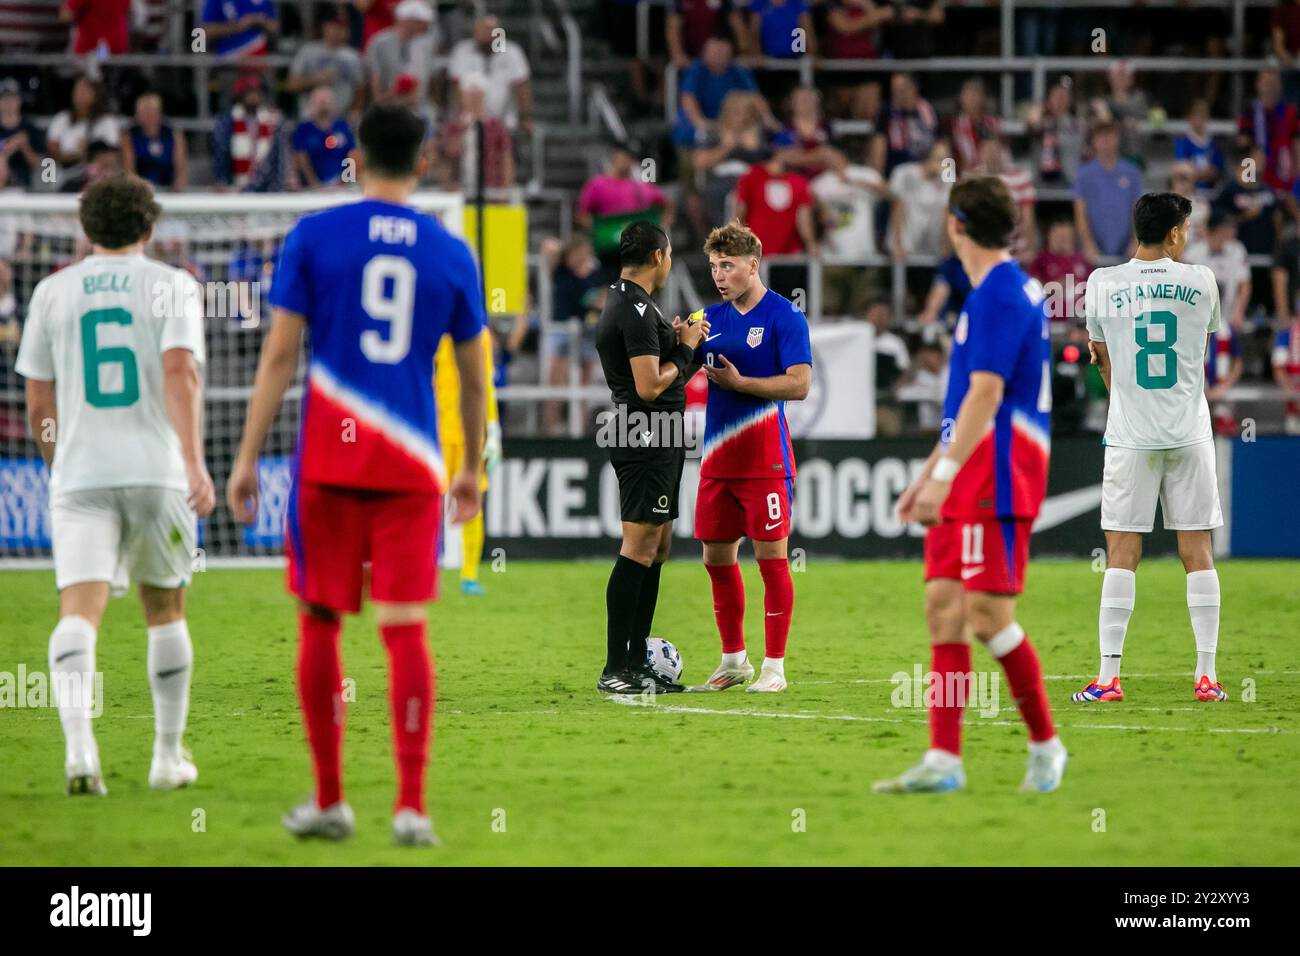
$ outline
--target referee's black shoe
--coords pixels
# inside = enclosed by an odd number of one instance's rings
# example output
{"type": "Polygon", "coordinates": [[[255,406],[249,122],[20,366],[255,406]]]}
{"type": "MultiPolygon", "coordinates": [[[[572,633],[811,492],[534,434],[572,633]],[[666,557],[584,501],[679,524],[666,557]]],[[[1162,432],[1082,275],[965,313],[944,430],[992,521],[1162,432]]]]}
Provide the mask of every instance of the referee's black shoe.
{"type": "Polygon", "coordinates": [[[617,695],[638,695],[647,692],[646,683],[650,678],[639,671],[634,674],[625,669],[620,671],[603,672],[597,683],[597,690],[602,693],[617,695]]]}
{"type": "Polygon", "coordinates": [[[642,665],[635,667],[629,667],[628,673],[633,680],[639,680],[644,684],[647,691],[656,694],[675,693],[684,692],[687,688],[682,684],[665,678],[648,665],[642,665]]]}

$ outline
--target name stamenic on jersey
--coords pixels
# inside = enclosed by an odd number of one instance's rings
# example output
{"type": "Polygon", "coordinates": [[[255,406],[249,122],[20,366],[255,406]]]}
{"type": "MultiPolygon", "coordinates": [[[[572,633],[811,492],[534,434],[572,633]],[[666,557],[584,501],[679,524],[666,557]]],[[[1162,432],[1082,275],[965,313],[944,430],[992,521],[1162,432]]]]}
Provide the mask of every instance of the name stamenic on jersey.
{"type": "Polygon", "coordinates": [[[1165,282],[1160,284],[1152,283],[1137,283],[1116,288],[1106,287],[1107,301],[1114,310],[1121,310],[1128,306],[1152,299],[1179,301],[1195,306],[1203,290],[1176,283],[1165,282]]]}

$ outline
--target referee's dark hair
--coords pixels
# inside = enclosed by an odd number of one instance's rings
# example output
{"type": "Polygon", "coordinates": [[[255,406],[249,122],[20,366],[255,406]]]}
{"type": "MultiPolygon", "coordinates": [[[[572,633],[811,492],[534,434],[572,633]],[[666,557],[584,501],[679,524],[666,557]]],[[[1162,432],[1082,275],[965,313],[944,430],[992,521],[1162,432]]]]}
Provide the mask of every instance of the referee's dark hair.
{"type": "Polygon", "coordinates": [[[954,186],[950,194],[949,209],[963,226],[967,236],[980,247],[999,250],[1009,246],[1017,225],[1017,210],[1005,183],[998,176],[983,176],[964,179],[954,186]]]}
{"type": "Polygon", "coordinates": [[[1133,213],[1134,230],[1139,244],[1146,246],[1161,246],[1171,230],[1183,224],[1191,215],[1192,203],[1188,198],[1173,192],[1153,192],[1142,195],[1135,205],[1133,213]]]}
{"type": "Polygon", "coordinates": [[[664,230],[654,223],[646,220],[639,220],[628,224],[623,230],[620,236],[619,246],[620,264],[622,268],[639,268],[652,264],[655,251],[665,252],[669,246],[669,239],[664,230]]]}
{"type": "Polygon", "coordinates": [[[358,129],[358,140],[362,149],[367,168],[380,177],[402,179],[415,175],[421,150],[426,137],[427,128],[424,120],[407,107],[393,103],[380,103],[372,106],[365,112],[358,129]]]}

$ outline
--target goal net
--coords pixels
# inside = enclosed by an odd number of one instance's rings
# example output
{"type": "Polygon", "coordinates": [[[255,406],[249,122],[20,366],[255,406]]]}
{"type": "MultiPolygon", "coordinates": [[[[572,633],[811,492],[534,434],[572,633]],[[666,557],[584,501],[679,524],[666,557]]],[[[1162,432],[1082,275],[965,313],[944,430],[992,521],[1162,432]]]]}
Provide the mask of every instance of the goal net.
{"type": "MultiPolygon", "coordinates": [[[[270,320],[269,294],[283,237],[302,214],[356,200],[355,194],[316,193],[300,195],[198,194],[158,195],[164,212],[146,254],[192,273],[203,286],[207,350],[205,401],[206,457],[218,494],[218,509],[200,525],[198,561],[276,556],[283,552],[282,537],[305,362],[284,402],[258,463],[262,503],[254,526],[237,526],[223,501],[225,482],[237,447],[264,334],[270,320]]],[[[32,290],[42,278],[90,253],[89,245],[78,224],[76,196],[5,195],[0,203],[0,566],[47,562],[50,552],[48,472],[28,431],[23,380],[13,371],[21,329],[32,290]]],[[[420,192],[411,197],[413,206],[438,217],[453,234],[464,235],[464,200],[458,193],[420,192]]]]}

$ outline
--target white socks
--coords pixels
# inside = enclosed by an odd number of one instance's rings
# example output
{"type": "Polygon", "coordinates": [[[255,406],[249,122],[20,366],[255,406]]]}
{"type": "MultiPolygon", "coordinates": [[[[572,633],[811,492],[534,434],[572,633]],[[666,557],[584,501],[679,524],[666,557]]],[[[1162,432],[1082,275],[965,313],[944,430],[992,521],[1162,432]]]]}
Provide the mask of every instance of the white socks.
{"type": "Polygon", "coordinates": [[[740,652],[728,653],[722,653],[721,667],[731,669],[740,667],[747,661],[747,651],[740,652]]]}
{"type": "Polygon", "coordinates": [[[764,658],[760,671],[774,673],[784,679],[784,658],[764,658]]]}
{"type": "Polygon", "coordinates": [[[1197,650],[1197,663],[1195,677],[1206,676],[1216,684],[1215,657],[1217,649],[1220,609],[1220,587],[1216,569],[1187,573],[1187,602],[1197,650]]]}
{"type": "MultiPolygon", "coordinates": [[[[1135,603],[1135,573],[1124,569],[1106,569],[1102,590],[1099,618],[1099,638],[1101,657],[1099,683],[1108,684],[1120,673],[1120,661],[1127,629],[1135,603]]],[[[1220,588],[1216,569],[1187,573],[1187,602],[1197,650],[1196,678],[1207,676],[1216,683],[1215,656],[1217,650],[1220,604],[1220,588]]]]}
{"type": "Polygon", "coordinates": [[[926,751],[922,759],[922,764],[942,773],[948,773],[960,769],[962,764],[961,757],[944,750],[931,748],[926,751]]]}
{"type": "Polygon", "coordinates": [[[147,669],[154,704],[156,733],[155,752],[179,756],[181,738],[186,724],[193,657],[192,646],[186,622],[182,619],[168,624],[148,628],[147,669]]]}
{"type": "Polygon", "coordinates": [[[1120,664],[1126,632],[1135,604],[1135,572],[1126,569],[1112,568],[1106,570],[1104,575],[1099,614],[1099,640],[1101,657],[1099,675],[1099,684],[1107,685],[1120,674],[1120,664]]]}
{"type": "Polygon", "coordinates": [[[53,694],[65,735],[69,760],[82,759],[83,755],[93,756],[95,745],[91,727],[92,711],[92,696],[95,690],[96,654],[96,628],[85,618],[75,615],[61,618],[50,637],[48,655],[49,668],[53,694]]]}

